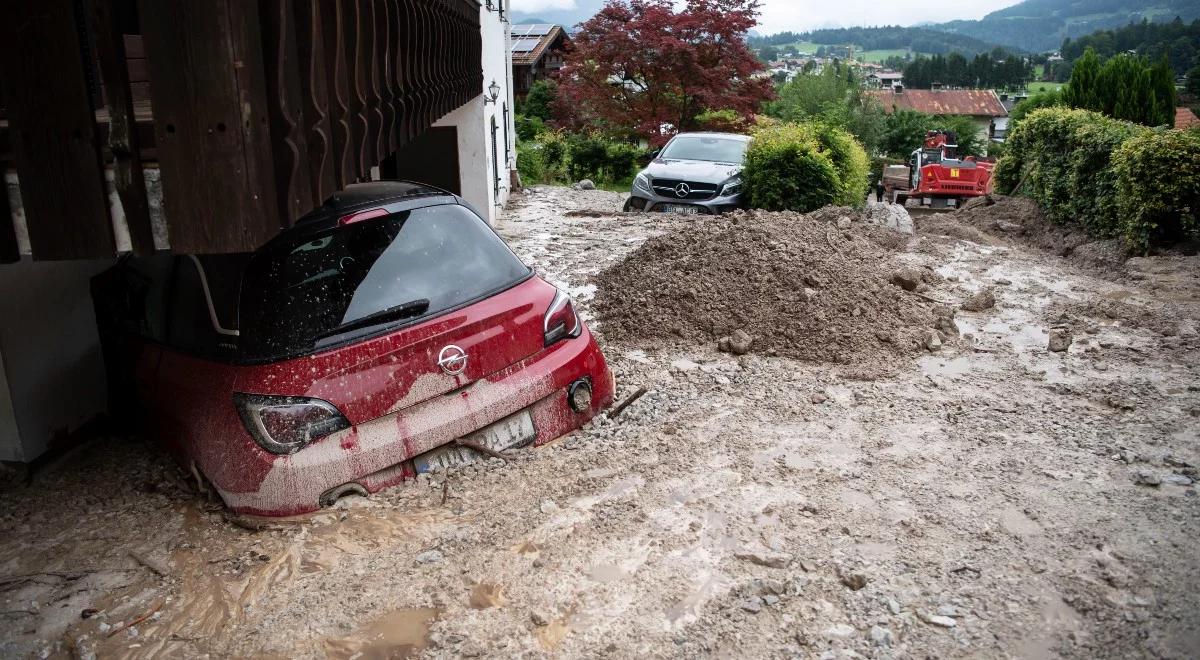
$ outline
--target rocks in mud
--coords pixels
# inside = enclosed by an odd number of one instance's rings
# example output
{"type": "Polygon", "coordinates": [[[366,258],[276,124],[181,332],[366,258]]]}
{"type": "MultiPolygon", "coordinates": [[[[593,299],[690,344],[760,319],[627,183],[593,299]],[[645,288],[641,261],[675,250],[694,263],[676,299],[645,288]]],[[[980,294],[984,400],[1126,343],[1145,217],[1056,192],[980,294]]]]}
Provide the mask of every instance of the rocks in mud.
{"type": "Polygon", "coordinates": [[[869,207],[864,218],[867,222],[884,227],[906,234],[914,234],[914,224],[912,218],[903,205],[895,204],[877,204],[869,207]]]}
{"type": "Polygon", "coordinates": [[[753,343],[753,339],[748,333],[741,329],[737,329],[730,336],[722,337],[718,342],[718,350],[736,355],[744,355],[749,352],[753,343]]]}
{"type": "Polygon", "coordinates": [[[937,614],[930,615],[922,612],[918,612],[918,617],[923,621],[928,624],[940,627],[949,628],[957,627],[957,620],[948,616],[937,614]]]}
{"type": "Polygon", "coordinates": [[[588,179],[584,179],[574,185],[573,188],[577,190],[583,190],[588,191],[596,189],[596,185],[592,180],[588,179]]]}
{"type": "Polygon", "coordinates": [[[683,373],[694,371],[700,367],[700,364],[682,357],[681,359],[673,361],[670,365],[672,371],[683,373]]]}
{"type": "Polygon", "coordinates": [[[924,345],[927,350],[934,352],[941,349],[943,343],[940,335],[937,330],[928,330],[924,339],[924,345]]]}
{"type": "Polygon", "coordinates": [[[872,644],[878,647],[888,647],[892,645],[893,637],[891,630],[885,627],[876,625],[871,628],[868,634],[872,644]]]}
{"type": "Polygon", "coordinates": [[[793,555],[787,553],[774,551],[765,549],[745,548],[734,553],[735,558],[753,563],[762,566],[781,569],[786,568],[790,565],[793,560],[793,555]]]}
{"type": "Polygon", "coordinates": [[[1162,483],[1162,479],[1156,474],[1149,470],[1143,469],[1134,472],[1132,479],[1135,484],[1144,486],[1157,487],[1162,483]]]}
{"type": "Polygon", "coordinates": [[[894,271],[891,276],[890,282],[907,291],[915,291],[922,281],[922,275],[919,269],[911,267],[904,267],[894,271]]]}
{"type": "Polygon", "coordinates": [[[836,225],[839,230],[849,229],[852,223],[850,218],[845,216],[841,216],[837,221],[836,225]]]}
{"type": "Polygon", "coordinates": [[[1187,476],[1178,474],[1171,474],[1162,478],[1162,483],[1167,484],[1181,486],[1189,486],[1194,483],[1193,479],[1187,476]]]}
{"type": "Polygon", "coordinates": [[[864,588],[867,584],[868,580],[865,575],[858,573],[845,573],[840,576],[841,583],[852,591],[858,591],[864,588]]]}
{"type": "Polygon", "coordinates": [[[827,394],[819,391],[812,394],[810,398],[811,403],[815,405],[819,405],[827,402],[829,398],[827,394]]]}
{"type": "Polygon", "coordinates": [[[994,292],[990,287],[985,287],[968,298],[961,306],[964,311],[973,312],[981,312],[993,308],[996,303],[994,292]]]}
{"type": "Polygon", "coordinates": [[[742,610],[755,614],[759,613],[763,607],[763,599],[756,596],[747,599],[740,604],[742,610]]]}
{"type": "Polygon", "coordinates": [[[1071,331],[1067,328],[1058,327],[1060,328],[1053,328],[1049,331],[1048,346],[1048,350],[1052,352],[1067,352],[1073,341],[1073,337],[1071,331]]]}

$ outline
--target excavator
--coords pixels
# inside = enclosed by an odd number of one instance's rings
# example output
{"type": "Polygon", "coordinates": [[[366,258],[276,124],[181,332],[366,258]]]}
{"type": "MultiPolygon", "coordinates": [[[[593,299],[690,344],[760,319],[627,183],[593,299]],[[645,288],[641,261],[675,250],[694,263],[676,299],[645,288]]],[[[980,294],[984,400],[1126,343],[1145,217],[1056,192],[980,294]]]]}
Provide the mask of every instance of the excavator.
{"type": "Polygon", "coordinates": [[[922,147],[911,154],[908,165],[892,165],[884,167],[883,180],[886,198],[890,202],[904,205],[911,198],[922,207],[934,209],[951,209],[959,207],[970,198],[986,195],[992,192],[993,163],[979,161],[973,156],[959,158],[956,132],[943,130],[931,130],[926,133],[922,147]]]}

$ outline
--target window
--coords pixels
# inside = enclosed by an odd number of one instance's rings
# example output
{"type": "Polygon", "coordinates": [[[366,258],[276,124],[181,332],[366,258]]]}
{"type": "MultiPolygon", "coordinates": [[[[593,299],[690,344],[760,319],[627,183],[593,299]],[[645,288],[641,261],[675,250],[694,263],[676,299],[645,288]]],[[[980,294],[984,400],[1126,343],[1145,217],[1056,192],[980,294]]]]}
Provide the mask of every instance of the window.
{"type": "Polygon", "coordinates": [[[709,136],[679,136],[672,140],[663,151],[660,157],[666,159],[692,160],[742,164],[749,141],[709,136]]]}
{"type": "Polygon", "coordinates": [[[326,349],[428,318],[497,293],[525,279],[531,272],[481,219],[462,205],[451,204],[413,210],[336,228],[266,248],[254,257],[243,280],[240,309],[242,358],[253,361],[282,359],[326,349]],[[427,300],[429,305],[401,318],[381,317],[379,322],[341,332],[336,329],[377,314],[427,300]]]}

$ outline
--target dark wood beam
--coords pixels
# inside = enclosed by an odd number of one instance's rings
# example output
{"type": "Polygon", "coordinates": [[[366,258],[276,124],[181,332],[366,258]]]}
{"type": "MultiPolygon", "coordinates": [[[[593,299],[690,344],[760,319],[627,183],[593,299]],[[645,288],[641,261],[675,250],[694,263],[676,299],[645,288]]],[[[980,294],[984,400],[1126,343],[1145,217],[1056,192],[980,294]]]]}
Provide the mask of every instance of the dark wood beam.
{"type": "Polygon", "coordinates": [[[122,206],[134,254],[151,255],[155,250],[151,220],[142,164],[124,37],[113,10],[113,0],[86,0],[90,26],[94,37],[101,76],[104,82],[106,102],[109,117],[107,145],[113,159],[115,187],[122,206]]]}
{"type": "Polygon", "coordinates": [[[0,22],[0,68],[8,94],[6,98],[14,161],[19,178],[22,202],[33,254],[38,259],[73,259],[115,255],[115,246],[109,215],[103,168],[97,143],[95,118],[87,81],[75,5],[72,0],[47,0],[36,2],[5,0],[0,6],[4,20],[0,22]]]}

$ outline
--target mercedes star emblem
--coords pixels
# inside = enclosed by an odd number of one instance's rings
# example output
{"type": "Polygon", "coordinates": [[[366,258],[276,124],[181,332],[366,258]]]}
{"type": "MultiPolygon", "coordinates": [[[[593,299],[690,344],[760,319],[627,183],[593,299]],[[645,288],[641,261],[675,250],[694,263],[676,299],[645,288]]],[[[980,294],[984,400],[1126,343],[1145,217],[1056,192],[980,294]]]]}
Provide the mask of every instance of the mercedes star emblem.
{"type": "Polygon", "coordinates": [[[684,198],[688,196],[692,191],[689,185],[681,182],[675,188],[675,192],[678,198],[684,198]]]}

